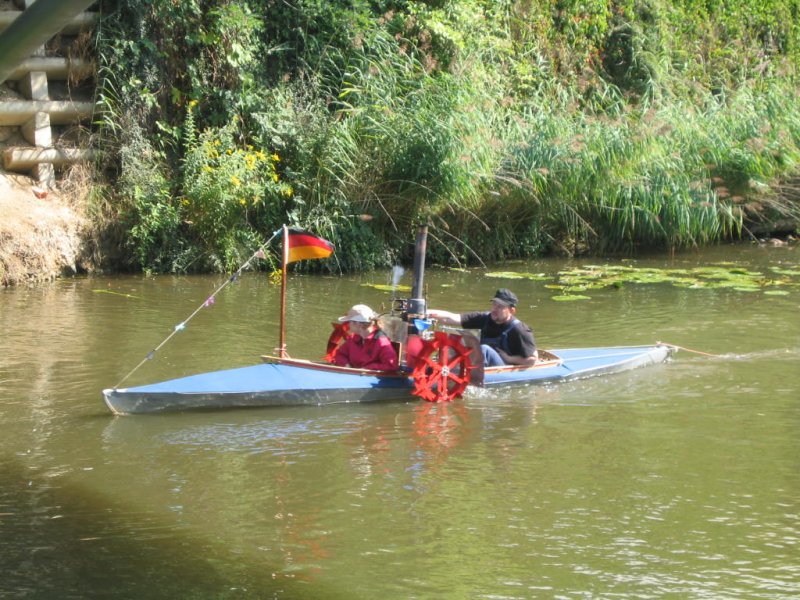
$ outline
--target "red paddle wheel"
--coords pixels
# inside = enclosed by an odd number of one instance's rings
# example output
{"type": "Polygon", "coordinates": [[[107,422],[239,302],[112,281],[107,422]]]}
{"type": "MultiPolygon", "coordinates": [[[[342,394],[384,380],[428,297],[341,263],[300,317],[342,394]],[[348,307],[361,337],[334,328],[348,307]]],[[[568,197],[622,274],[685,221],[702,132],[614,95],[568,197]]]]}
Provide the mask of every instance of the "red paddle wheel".
{"type": "Polygon", "coordinates": [[[436,332],[432,338],[424,342],[422,349],[416,358],[416,362],[412,374],[414,385],[413,393],[425,400],[431,402],[448,402],[461,395],[469,383],[472,366],[469,356],[471,351],[463,345],[459,337],[441,332],[436,332]]]}

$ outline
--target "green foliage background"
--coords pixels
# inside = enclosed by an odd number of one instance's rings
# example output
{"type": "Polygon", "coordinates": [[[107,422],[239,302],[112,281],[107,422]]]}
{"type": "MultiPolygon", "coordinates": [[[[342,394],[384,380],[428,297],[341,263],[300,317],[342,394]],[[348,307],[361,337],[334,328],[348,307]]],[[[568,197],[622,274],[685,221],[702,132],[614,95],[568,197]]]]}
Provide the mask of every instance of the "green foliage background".
{"type": "Polygon", "coordinates": [[[408,259],[415,222],[431,224],[431,260],[453,264],[555,252],[631,252],[645,247],[677,248],[742,236],[761,223],[800,216],[792,185],[800,158],[800,105],[796,102],[800,43],[800,0],[395,0],[103,0],[97,52],[101,60],[100,101],[107,172],[118,213],[112,216],[126,231],[125,255],[130,267],[157,271],[226,270],[234,268],[282,223],[305,227],[335,243],[337,260],[301,262],[299,268],[364,269],[408,259]]]}

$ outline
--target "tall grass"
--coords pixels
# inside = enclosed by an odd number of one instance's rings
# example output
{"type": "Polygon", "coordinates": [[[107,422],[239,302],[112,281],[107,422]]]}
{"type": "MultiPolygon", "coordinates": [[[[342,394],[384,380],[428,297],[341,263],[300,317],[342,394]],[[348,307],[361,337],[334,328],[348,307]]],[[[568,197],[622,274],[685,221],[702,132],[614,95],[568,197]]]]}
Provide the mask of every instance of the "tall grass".
{"type": "Polygon", "coordinates": [[[547,110],[542,104],[529,107],[525,118],[510,119],[511,126],[505,131],[504,178],[518,181],[516,186],[498,186],[502,199],[486,201],[487,213],[502,210],[515,215],[515,221],[535,221],[554,245],[566,245],[566,250],[629,251],[646,246],[675,248],[696,245],[741,235],[744,223],[780,214],[799,218],[800,207],[764,193],[797,168],[800,147],[797,136],[800,112],[792,102],[793,86],[775,83],[757,93],[746,86],[725,99],[709,95],[702,107],[671,101],[641,113],[630,109],[612,117],[547,110]]]}

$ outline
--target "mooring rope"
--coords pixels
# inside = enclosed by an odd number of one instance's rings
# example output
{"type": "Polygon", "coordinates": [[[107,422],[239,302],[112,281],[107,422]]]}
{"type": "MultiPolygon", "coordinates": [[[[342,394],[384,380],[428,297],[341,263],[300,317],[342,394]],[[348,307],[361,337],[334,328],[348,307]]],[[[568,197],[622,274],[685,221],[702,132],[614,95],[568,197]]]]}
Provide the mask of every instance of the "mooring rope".
{"type": "Polygon", "coordinates": [[[675,349],[697,354],[699,355],[717,358],[721,357],[721,355],[713,354],[704,352],[665,342],[660,341],[656,344],[670,347],[675,349]]]}
{"type": "Polygon", "coordinates": [[[185,329],[187,323],[203,309],[212,306],[215,302],[215,297],[229,284],[235,281],[244,269],[246,269],[255,258],[261,258],[265,257],[264,250],[278,234],[282,232],[282,228],[275,231],[272,236],[255,251],[245,263],[244,263],[220,286],[186,319],[174,327],[172,332],[157,346],[146,355],[145,358],[114,386],[115,391],[123,383],[145,363],[153,358],[156,352],[162,348],[175,334],[185,329]]]}

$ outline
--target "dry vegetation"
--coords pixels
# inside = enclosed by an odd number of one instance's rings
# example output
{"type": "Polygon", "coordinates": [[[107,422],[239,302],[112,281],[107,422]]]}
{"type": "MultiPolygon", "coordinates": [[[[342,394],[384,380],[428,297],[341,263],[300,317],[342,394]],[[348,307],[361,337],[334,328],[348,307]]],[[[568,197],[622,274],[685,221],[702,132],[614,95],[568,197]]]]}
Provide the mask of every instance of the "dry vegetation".
{"type": "Polygon", "coordinates": [[[71,273],[89,268],[85,243],[88,231],[88,220],[85,215],[84,201],[85,193],[80,192],[79,186],[66,184],[59,191],[52,191],[44,198],[38,198],[34,192],[35,182],[29,178],[0,170],[0,282],[1,286],[52,279],[66,273],[71,273]]]}

